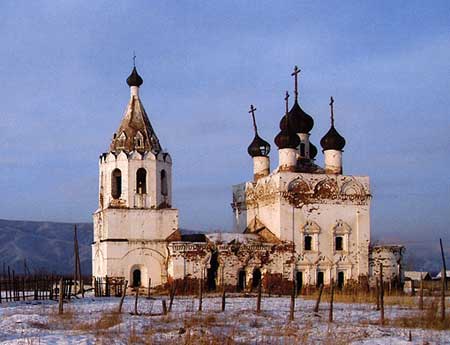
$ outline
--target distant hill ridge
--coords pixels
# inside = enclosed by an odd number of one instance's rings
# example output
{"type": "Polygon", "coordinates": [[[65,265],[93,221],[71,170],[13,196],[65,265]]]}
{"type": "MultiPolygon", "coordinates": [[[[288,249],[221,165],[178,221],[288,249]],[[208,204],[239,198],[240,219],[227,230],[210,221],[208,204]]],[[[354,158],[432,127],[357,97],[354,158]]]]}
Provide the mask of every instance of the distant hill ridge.
{"type": "MultiPolygon", "coordinates": [[[[22,273],[24,269],[24,259],[30,271],[45,271],[49,273],[68,274],[73,273],[73,249],[74,223],[6,220],[0,219],[0,273],[4,266],[9,266],[17,272],[22,273]]],[[[407,270],[417,270],[438,273],[441,267],[441,258],[438,241],[429,239],[413,243],[406,241],[406,252],[404,265],[407,270]]],[[[91,244],[93,240],[93,223],[76,223],[78,235],[82,274],[91,275],[91,244]]],[[[447,267],[450,266],[450,256],[448,242],[444,241],[446,249],[447,267]]],[[[403,244],[402,238],[394,239],[390,238],[389,242],[403,244]]],[[[384,237],[384,241],[375,239],[374,241],[380,243],[386,243],[388,239],[384,237]]],[[[182,229],[184,233],[193,233],[193,231],[182,229]]]]}

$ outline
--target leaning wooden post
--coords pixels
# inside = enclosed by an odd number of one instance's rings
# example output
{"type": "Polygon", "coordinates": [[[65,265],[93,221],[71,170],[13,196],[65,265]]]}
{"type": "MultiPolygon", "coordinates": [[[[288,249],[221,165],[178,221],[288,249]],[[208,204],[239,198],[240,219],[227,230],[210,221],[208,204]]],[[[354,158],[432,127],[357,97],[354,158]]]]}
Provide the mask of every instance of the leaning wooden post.
{"type": "Polygon", "coordinates": [[[151,278],[148,279],[148,283],[147,298],[150,299],[151,297],[151,278]]]}
{"type": "Polygon", "coordinates": [[[173,302],[176,292],[176,283],[175,280],[172,284],[170,291],[169,300],[169,307],[168,312],[171,312],[172,310],[173,302]]]}
{"type": "Polygon", "coordinates": [[[138,315],[138,303],[139,291],[139,287],[136,287],[135,300],[134,311],[135,309],[134,314],[137,315],[138,315]]]}
{"type": "Polygon", "coordinates": [[[316,303],[314,310],[315,313],[318,313],[319,309],[319,305],[320,305],[321,298],[323,291],[324,286],[325,285],[321,284],[319,289],[319,293],[316,303]]]}
{"type": "Polygon", "coordinates": [[[383,273],[383,267],[381,262],[380,265],[380,307],[380,324],[383,325],[384,325],[385,321],[384,316],[384,292],[383,273]]]}
{"type": "Polygon", "coordinates": [[[334,279],[331,279],[331,284],[330,301],[329,318],[329,322],[333,322],[333,309],[334,291],[334,279]]]}
{"type": "Polygon", "coordinates": [[[379,311],[380,309],[380,288],[379,279],[377,276],[376,281],[376,310],[379,311]]]}
{"type": "Polygon", "coordinates": [[[292,321],[294,320],[295,305],[296,287],[295,277],[294,277],[292,285],[292,289],[290,303],[290,309],[289,320],[292,321]]]}
{"type": "Polygon", "coordinates": [[[225,311],[226,303],[226,296],[225,287],[223,284],[222,291],[222,300],[221,311],[223,312],[225,311]]]}
{"type": "Polygon", "coordinates": [[[121,298],[120,301],[118,312],[120,313],[122,312],[122,308],[125,296],[126,296],[126,293],[128,282],[126,279],[124,282],[124,285],[121,298]]]}
{"type": "Polygon", "coordinates": [[[423,310],[424,305],[423,302],[423,276],[421,272],[420,286],[419,299],[419,309],[422,310],[423,310]]]}
{"type": "Polygon", "coordinates": [[[167,309],[166,300],[164,299],[162,299],[162,305],[163,315],[167,315],[167,309]]]}
{"type": "Polygon", "coordinates": [[[262,286],[262,279],[260,279],[258,284],[257,301],[256,312],[259,313],[261,312],[261,304],[262,286]]]}
{"type": "Polygon", "coordinates": [[[445,299],[446,281],[446,273],[445,268],[442,268],[441,279],[441,321],[445,321],[445,299]]]}
{"type": "Polygon", "coordinates": [[[63,279],[61,276],[59,283],[59,313],[60,315],[63,314],[63,307],[64,289],[63,279]]]}
{"type": "Polygon", "coordinates": [[[202,268],[201,278],[199,284],[199,304],[198,311],[202,311],[202,305],[203,289],[203,270],[202,268]]]}

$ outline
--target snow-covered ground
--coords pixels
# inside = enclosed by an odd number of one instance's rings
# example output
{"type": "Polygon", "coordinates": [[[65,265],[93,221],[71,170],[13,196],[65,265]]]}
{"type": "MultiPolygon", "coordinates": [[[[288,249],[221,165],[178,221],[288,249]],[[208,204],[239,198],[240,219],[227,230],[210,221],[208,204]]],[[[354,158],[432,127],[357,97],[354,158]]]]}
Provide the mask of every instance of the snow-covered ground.
{"type": "MultiPolygon", "coordinates": [[[[82,300],[74,300],[64,305],[65,311],[64,316],[59,316],[57,303],[52,301],[14,302],[0,304],[0,344],[192,344],[402,344],[450,344],[450,331],[441,331],[414,329],[409,329],[378,325],[379,312],[375,310],[373,305],[334,303],[334,321],[331,325],[328,321],[328,303],[324,301],[318,314],[313,313],[314,300],[296,299],[295,318],[294,322],[288,322],[290,299],[286,297],[265,297],[262,301],[262,310],[260,314],[255,313],[256,298],[235,297],[227,298],[226,311],[221,313],[221,300],[218,296],[203,299],[203,312],[197,312],[198,300],[192,298],[182,297],[175,299],[172,312],[166,316],[162,315],[162,307],[161,298],[151,299],[140,298],[138,305],[139,315],[132,315],[134,308],[134,297],[126,297],[121,315],[113,314],[118,310],[119,298],[98,298],[88,297],[82,300]],[[412,342],[407,341],[411,330],[412,342]]],[[[417,313],[415,309],[397,306],[386,306],[385,315],[388,320],[417,313]]]]}

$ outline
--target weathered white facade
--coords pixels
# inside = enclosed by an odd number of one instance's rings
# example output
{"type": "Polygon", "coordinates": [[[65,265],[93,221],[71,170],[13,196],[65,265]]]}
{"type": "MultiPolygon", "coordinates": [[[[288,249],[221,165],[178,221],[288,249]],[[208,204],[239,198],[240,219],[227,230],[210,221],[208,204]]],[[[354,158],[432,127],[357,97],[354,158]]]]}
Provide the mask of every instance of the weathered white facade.
{"type": "MultiPolygon", "coordinates": [[[[201,280],[207,281],[207,288],[213,290],[219,285],[231,290],[253,289],[261,280],[267,290],[282,292],[291,291],[292,281],[296,280],[298,288],[328,284],[333,280],[341,286],[348,283],[366,283],[376,270],[370,262],[370,182],[368,176],[351,176],[343,174],[343,149],[346,140],[334,128],[333,99],[331,99],[331,128],[320,141],[324,156],[324,168],[316,165],[317,148],[310,142],[310,134],[315,121],[299,107],[298,101],[297,80],[295,86],[295,102],[289,112],[286,94],[286,112],[280,122],[280,132],[275,138],[279,159],[278,165],[271,171],[269,158],[270,146],[258,133],[254,114],[255,108],[251,106],[255,136],[247,151],[253,160],[253,180],[233,186],[232,205],[235,222],[234,233],[210,234],[190,234],[180,231],[178,225],[178,210],[172,208],[172,163],[170,155],[162,150],[139,97],[139,88],[143,81],[135,69],[127,80],[131,91],[130,100],[119,128],[113,137],[109,152],[102,154],[99,160],[99,208],[94,214],[93,276],[125,279],[135,286],[147,286],[150,278],[152,287],[175,281],[183,281],[185,291],[193,291],[201,280]]],[[[386,267],[398,267],[401,257],[400,253],[382,260],[386,267]]]]}
{"type": "Polygon", "coordinates": [[[139,97],[139,77],[135,69],[127,81],[131,90],[131,96],[119,129],[114,135],[109,152],[101,155],[99,159],[99,206],[94,215],[94,242],[92,246],[93,268],[93,277],[125,278],[130,284],[147,286],[150,277],[153,285],[159,285],[167,281],[167,252],[166,239],[178,229],[178,210],[171,208],[172,200],[172,162],[169,154],[161,150],[159,141],[151,126],[139,97]]]}

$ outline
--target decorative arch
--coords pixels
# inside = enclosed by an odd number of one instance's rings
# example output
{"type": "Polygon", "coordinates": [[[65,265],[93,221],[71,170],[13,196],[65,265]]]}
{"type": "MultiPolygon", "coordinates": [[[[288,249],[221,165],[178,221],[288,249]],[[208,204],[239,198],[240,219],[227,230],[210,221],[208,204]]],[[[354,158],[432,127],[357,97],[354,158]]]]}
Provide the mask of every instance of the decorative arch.
{"type": "Polygon", "coordinates": [[[324,199],[336,199],[338,195],[339,191],[336,179],[328,178],[323,180],[322,180],[317,183],[314,189],[314,194],[317,198],[324,199]]]}
{"type": "Polygon", "coordinates": [[[312,234],[313,233],[320,233],[321,228],[320,227],[315,221],[306,221],[306,222],[302,227],[303,232],[312,234]]]}
{"type": "Polygon", "coordinates": [[[310,185],[301,175],[290,182],[288,183],[287,190],[288,192],[302,194],[311,193],[312,190],[310,185]]]}
{"type": "Polygon", "coordinates": [[[363,186],[357,181],[353,179],[351,179],[343,184],[340,193],[350,197],[353,196],[361,196],[365,194],[365,191],[363,186]]]}
{"type": "Polygon", "coordinates": [[[332,229],[334,234],[349,234],[351,231],[351,227],[347,223],[342,220],[337,220],[335,224],[332,229]]]}
{"type": "Polygon", "coordinates": [[[134,140],[134,144],[136,149],[144,149],[144,138],[143,134],[139,131],[138,131],[135,136],[134,140]]]}

